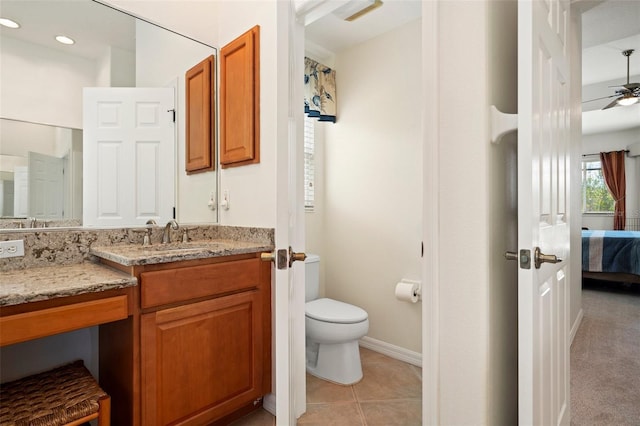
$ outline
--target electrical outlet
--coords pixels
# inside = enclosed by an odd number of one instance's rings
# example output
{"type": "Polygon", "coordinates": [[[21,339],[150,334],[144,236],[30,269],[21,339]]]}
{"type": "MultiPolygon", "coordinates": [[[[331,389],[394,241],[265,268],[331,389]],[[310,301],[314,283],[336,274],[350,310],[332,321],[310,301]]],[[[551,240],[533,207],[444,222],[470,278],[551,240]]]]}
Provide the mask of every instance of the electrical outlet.
{"type": "Polygon", "coordinates": [[[0,241],[0,258],[20,257],[24,255],[24,244],[23,240],[12,240],[10,241],[0,241]]]}

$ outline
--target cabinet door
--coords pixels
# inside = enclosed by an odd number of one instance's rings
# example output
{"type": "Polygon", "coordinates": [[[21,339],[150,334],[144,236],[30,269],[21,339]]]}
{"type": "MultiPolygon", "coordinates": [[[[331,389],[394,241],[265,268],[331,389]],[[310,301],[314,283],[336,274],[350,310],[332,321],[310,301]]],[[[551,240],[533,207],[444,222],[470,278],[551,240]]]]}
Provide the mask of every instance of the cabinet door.
{"type": "Polygon", "coordinates": [[[220,162],[223,167],[237,166],[247,164],[258,163],[260,151],[259,122],[259,26],[256,26],[222,48],[220,54],[220,162]]]}
{"type": "Polygon", "coordinates": [[[186,90],[186,172],[191,173],[214,170],[213,156],[213,137],[215,133],[214,104],[214,95],[213,90],[214,75],[213,56],[209,56],[186,72],[185,84],[186,90]]]}
{"type": "Polygon", "coordinates": [[[232,412],[263,395],[263,352],[264,340],[262,332],[263,310],[259,291],[250,291],[142,315],[141,323],[142,353],[142,391],[143,395],[142,424],[147,425],[186,424],[205,424],[232,412]]]}

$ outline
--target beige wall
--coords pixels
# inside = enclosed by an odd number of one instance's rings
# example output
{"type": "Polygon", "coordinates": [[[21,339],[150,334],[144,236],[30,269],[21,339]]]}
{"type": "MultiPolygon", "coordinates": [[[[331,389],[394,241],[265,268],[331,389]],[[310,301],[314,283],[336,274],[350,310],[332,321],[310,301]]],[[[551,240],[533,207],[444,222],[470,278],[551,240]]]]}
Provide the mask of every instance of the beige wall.
{"type": "Polygon", "coordinates": [[[421,86],[421,21],[417,20],[336,55],[338,122],[317,124],[324,130],[325,138],[321,145],[324,155],[323,168],[324,178],[318,212],[307,214],[308,222],[307,247],[315,249],[322,258],[325,296],[360,306],[368,312],[370,324],[368,337],[415,352],[421,353],[421,305],[397,301],[394,294],[396,283],[403,278],[420,280],[421,207],[422,191],[420,97],[416,96],[421,86]]]}
{"type": "Polygon", "coordinates": [[[439,217],[439,282],[435,283],[439,293],[439,366],[440,424],[517,424],[517,278],[516,265],[505,261],[501,254],[516,248],[517,216],[515,135],[507,135],[497,146],[489,142],[489,105],[494,104],[504,112],[516,113],[517,39],[516,2],[442,2],[439,8],[438,52],[439,92],[437,150],[439,217]]]}

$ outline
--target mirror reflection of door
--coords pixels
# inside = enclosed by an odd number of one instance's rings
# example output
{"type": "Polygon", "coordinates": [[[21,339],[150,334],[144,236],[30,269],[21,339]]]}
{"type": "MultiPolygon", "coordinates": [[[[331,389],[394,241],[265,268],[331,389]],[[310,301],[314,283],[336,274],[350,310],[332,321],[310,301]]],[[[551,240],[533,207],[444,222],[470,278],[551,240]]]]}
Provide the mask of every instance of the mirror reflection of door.
{"type": "Polygon", "coordinates": [[[134,224],[144,225],[150,219],[163,223],[174,217],[174,179],[175,149],[173,116],[174,104],[174,92],[172,88],[84,88],[83,189],[83,225],[88,226],[124,226],[134,224]]]}
{"type": "Polygon", "coordinates": [[[31,217],[46,219],[63,219],[63,208],[64,190],[63,186],[64,166],[64,162],[62,158],[45,155],[33,152],[28,152],[28,186],[29,212],[31,217]]]}

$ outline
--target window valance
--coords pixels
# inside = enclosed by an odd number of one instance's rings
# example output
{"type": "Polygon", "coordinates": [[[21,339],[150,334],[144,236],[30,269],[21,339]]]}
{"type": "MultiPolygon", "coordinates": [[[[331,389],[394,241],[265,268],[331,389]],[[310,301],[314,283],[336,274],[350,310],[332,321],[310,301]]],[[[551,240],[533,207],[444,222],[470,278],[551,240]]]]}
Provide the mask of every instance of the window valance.
{"type": "Polygon", "coordinates": [[[309,58],[305,58],[305,73],[304,77],[305,89],[305,97],[304,101],[305,113],[310,117],[317,117],[319,121],[323,121],[336,122],[336,115],[337,107],[335,70],[332,69],[309,58]]]}

